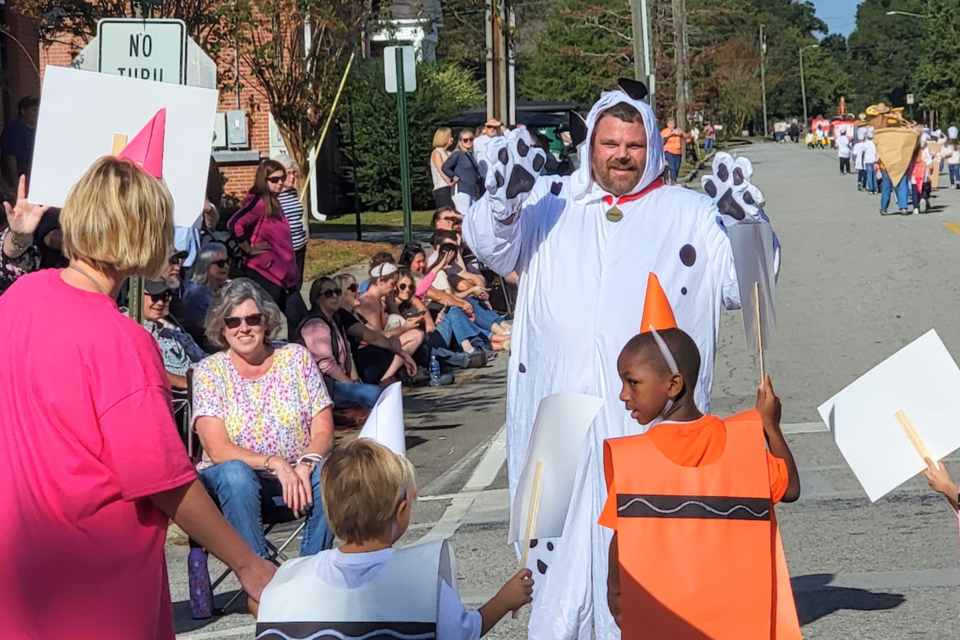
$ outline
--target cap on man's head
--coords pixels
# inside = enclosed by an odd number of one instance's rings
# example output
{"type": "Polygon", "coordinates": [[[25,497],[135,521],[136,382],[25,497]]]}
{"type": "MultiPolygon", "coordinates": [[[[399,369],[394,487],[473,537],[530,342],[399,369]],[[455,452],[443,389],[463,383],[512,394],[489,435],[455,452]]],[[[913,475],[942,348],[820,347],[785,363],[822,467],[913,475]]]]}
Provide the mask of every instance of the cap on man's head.
{"type": "Polygon", "coordinates": [[[144,280],[144,288],[145,292],[151,295],[159,295],[172,288],[163,280],[159,280],[144,280]]]}
{"type": "Polygon", "coordinates": [[[20,99],[18,103],[18,113],[23,114],[27,110],[33,107],[39,106],[39,98],[29,95],[28,95],[20,99]]]}
{"type": "Polygon", "coordinates": [[[189,256],[189,252],[184,250],[175,250],[171,255],[169,259],[171,262],[175,259],[184,259],[189,256]]]}

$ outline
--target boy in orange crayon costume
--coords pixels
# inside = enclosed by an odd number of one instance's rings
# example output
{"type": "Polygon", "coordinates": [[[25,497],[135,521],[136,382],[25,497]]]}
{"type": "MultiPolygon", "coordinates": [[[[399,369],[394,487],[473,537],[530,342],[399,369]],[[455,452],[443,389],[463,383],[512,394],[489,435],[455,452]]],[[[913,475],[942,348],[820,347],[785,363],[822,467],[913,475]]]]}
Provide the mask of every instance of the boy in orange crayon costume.
{"type": "Polygon", "coordinates": [[[701,358],[695,341],[677,327],[669,303],[655,275],[650,275],[641,331],[623,350],[617,363],[623,387],[620,397],[639,425],[655,424],[644,434],[605,440],[604,463],[609,496],[598,523],[614,530],[609,557],[608,603],[625,640],[800,640],[800,628],[773,508],[774,503],[797,501],[801,490],[796,465],[780,430],[781,405],[767,376],[758,392],[756,409],[725,419],[700,414],[693,400],[694,388],[689,381],[697,381],[701,358]]]}

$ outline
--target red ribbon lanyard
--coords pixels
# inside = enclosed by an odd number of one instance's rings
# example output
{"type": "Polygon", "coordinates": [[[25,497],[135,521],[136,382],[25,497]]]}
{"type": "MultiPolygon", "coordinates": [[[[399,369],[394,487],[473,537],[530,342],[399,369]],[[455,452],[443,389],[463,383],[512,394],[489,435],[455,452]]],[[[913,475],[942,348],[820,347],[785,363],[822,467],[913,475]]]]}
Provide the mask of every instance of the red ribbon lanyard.
{"type": "MultiPolygon", "coordinates": [[[[665,185],[662,179],[657,179],[650,185],[641,191],[635,194],[618,197],[616,205],[632,202],[665,185]]],[[[609,195],[605,195],[602,199],[607,205],[613,205],[614,201],[613,196],[609,195]]]]}

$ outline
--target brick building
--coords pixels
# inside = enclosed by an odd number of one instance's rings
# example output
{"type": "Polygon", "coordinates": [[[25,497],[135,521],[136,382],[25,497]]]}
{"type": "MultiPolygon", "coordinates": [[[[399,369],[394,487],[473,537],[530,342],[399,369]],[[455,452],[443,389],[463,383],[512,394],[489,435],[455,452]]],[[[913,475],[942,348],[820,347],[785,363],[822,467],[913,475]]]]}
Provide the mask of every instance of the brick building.
{"type": "Polygon", "coordinates": [[[36,22],[19,15],[16,11],[16,0],[4,3],[0,0],[0,118],[3,125],[16,118],[18,101],[23,97],[29,95],[38,96],[40,88],[40,79],[37,71],[39,48],[39,35],[36,22]]]}

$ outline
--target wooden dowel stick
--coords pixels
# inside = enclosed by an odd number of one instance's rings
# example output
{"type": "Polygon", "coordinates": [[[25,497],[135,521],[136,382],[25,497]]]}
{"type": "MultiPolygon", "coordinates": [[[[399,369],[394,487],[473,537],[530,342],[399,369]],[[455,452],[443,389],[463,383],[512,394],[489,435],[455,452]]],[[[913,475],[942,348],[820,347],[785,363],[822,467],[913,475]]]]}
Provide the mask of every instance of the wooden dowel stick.
{"type": "Polygon", "coordinates": [[[765,368],[761,325],[760,318],[760,310],[759,287],[757,281],[754,284],[754,301],[757,335],[757,342],[759,358],[760,376],[760,384],[763,385],[765,378],[765,368]]]}
{"type": "Polygon", "coordinates": [[[894,414],[901,427],[921,458],[930,458],[939,470],[940,467],[939,462],[935,460],[916,428],[909,417],[904,410],[899,410],[894,414]]]}
{"type": "MultiPolygon", "coordinates": [[[[520,562],[520,569],[526,568],[528,560],[530,545],[536,524],[541,490],[541,485],[543,470],[543,461],[538,461],[535,466],[534,479],[528,509],[526,528],[522,544],[522,548],[520,562]]],[[[512,615],[515,620],[518,616],[516,610],[512,615]]]]}
{"type": "Polygon", "coordinates": [[[113,134],[112,147],[112,156],[118,156],[123,150],[127,146],[128,140],[128,136],[124,134],[115,133],[113,134]]]}

